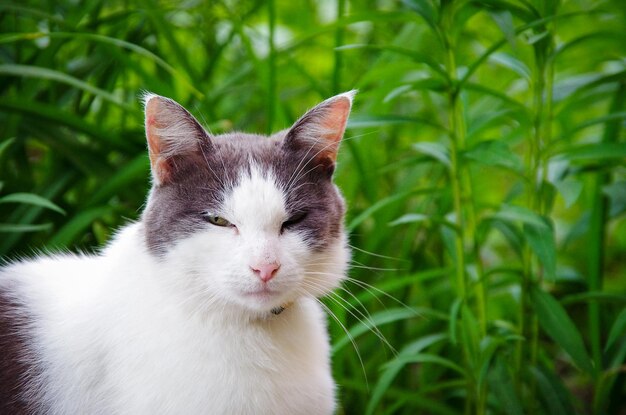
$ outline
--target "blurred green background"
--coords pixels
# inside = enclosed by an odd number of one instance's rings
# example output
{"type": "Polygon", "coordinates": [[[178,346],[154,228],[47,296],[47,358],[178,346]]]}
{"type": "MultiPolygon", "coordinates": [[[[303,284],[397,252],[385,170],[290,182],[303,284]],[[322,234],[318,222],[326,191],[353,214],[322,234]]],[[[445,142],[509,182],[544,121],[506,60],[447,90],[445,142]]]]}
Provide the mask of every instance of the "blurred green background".
{"type": "Polygon", "coordinates": [[[233,129],[266,133],[287,127],[308,108],[338,92],[359,88],[335,177],[349,204],[347,223],[354,251],[352,271],[342,290],[324,300],[334,315],[328,318],[333,339],[333,367],[339,387],[340,414],[611,414],[626,413],[626,132],[626,2],[582,0],[359,0],[287,1],[26,0],[0,2],[0,255],[6,259],[32,255],[35,250],[93,250],[107,241],[115,228],[138,216],[150,183],[139,96],[144,89],[178,100],[215,134],[233,129]]]}

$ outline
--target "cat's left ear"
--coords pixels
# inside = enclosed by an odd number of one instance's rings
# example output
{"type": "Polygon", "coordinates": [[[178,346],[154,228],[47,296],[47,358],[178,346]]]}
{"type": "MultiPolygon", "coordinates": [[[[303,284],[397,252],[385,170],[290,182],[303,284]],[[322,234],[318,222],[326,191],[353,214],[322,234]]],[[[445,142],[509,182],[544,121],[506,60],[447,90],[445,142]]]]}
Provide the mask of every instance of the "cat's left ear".
{"type": "Polygon", "coordinates": [[[176,173],[184,167],[185,163],[191,162],[201,154],[201,145],[210,146],[209,136],[201,125],[186,109],[176,102],[168,98],[148,93],[143,96],[145,111],[145,127],[153,180],[156,186],[168,184],[173,181],[176,173]]]}
{"type": "Polygon", "coordinates": [[[289,149],[305,149],[316,162],[332,171],[336,160],[340,142],[344,134],[353,99],[357,91],[353,90],[326,100],[316,106],[299,119],[289,130],[284,141],[284,146],[289,149]]]}

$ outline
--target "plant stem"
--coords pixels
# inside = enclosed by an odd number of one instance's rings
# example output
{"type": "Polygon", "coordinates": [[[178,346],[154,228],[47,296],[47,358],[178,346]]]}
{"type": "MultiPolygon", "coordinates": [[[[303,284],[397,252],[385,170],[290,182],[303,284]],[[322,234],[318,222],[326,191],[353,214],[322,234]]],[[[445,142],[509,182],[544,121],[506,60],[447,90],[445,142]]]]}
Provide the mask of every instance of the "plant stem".
{"type": "MultiPolygon", "coordinates": [[[[471,241],[477,264],[479,263],[478,247],[475,235],[476,226],[472,194],[471,181],[468,172],[464,171],[461,155],[465,148],[466,128],[457,77],[457,69],[455,55],[455,41],[449,36],[445,36],[445,43],[447,55],[446,68],[451,83],[448,92],[448,121],[450,132],[450,175],[453,197],[453,205],[458,229],[455,233],[455,261],[457,297],[467,301],[467,285],[465,247],[466,238],[471,241]],[[470,200],[466,207],[467,217],[464,217],[463,202],[465,193],[470,200]]],[[[487,393],[486,388],[478,385],[471,371],[471,358],[469,349],[464,344],[463,351],[466,368],[468,372],[468,397],[465,407],[465,413],[471,413],[474,406],[474,413],[484,413],[487,393]]],[[[479,273],[475,294],[477,299],[477,304],[480,326],[480,332],[483,337],[486,330],[486,316],[484,304],[484,287],[482,279],[482,266],[476,265],[479,273]]],[[[444,23],[450,25],[453,21],[453,9],[450,5],[446,10],[448,19],[444,23]]],[[[465,331],[466,318],[462,317],[462,326],[465,331]]],[[[450,33],[450,31],[443,29],[441,33],[450,33]]]]}
{"type": "MultiPolygon", "coordinates": [[[[543,156],[543,148],[551,141],[552,123],[552,96],[554,71],[552,62],[550,58],[553,48],[553,31],[546,28],[550,34],[535,45],[535,56],[533,94],[533,133],[529,143],[530,148],[526,157],[527,178],[528,182],[527,203],[528,208],[542,216],[547,214],[547,204],[543,202],[544,184],[547,180],[548,167],[543,156]]],[[[520,317],[520,333],[529,341],[520,343],[518,349],[516,357],[516,367],[521,370],[523,361],[528,354],[529,364],[532,368],[537,363],[539,328],[537,316],[533,313],[529,294],[531,286],[541,282],[541,273],[535,271],[535,256],[527,242],[524,247],[522,260],[524,272],[521,288],[520,317]]],[[[534,377],[531,377],[529,386],[530,396],[534,396],[536,387],[534,377]]]]}
{"type": "MultiPolygon", "coordinates": [[[[589,291],[601,291],[603,284],[603,273],[606,223],[608,211],[608,199],[603,193],[603,187],[610,182],[610,174],[605,171],[600,171],[593,177],[591,186],[592,204],[590,218],[588,241],[589,252],[588,271],[588,285],[589,291]]],[[[594,374],[596,386],[594,393],[599,394],[599,385],[601,381],[603,367],[601,341],[601,310],[599,302],[590,302],[588,310],[589,328],[592,355],[595,370],[594,374]]],[[[620,83],[609,109],[609,114],[620,111],[626,103],[626,83],[620,83]]],[[[620,121],[615,120],[606,124],[602,138],[602,142],[608,142],[615,141],[621,127],[620,121]]],[[[604,403],[594,397],[594,414],[603,413],[604,403]]]]}
{"type": "Polygon", "coordinates": [[[463,199],[461,181],[461,164],[459,158],[460,151],[463,144],[460,139],[459,131],[461,127],[459,124],[459,114],[457,108],[458,104],[458,91],[455,84],[456,80],[456,64],[454,54],[454,46],[451,39],[447,39],[447,69],[449,77],[453,83],[450,87],[448,95],[448,120],[451,138],[450,161],[451,159],[450,171],[450,175],[453,198],[453,204],[456,221],[458,228],[455,234],[456,287],[457,293],[457,297],[465,299],[467,290],[466,284],[464,241],[464,222],[462,200],[463,199]]]}
{"type": "MultiPolygon", "coordinates": [[[[338,25],[335,34],[334,66],[333,70],[332,87],[333,94],[337,94],[341,92],[341,75],[342,59],[343,55],[341,51],[337,50],[337,48],[343,45],[344,33],[344,29],[338,25]]],[[[345,7],[346,3],[345,0],[337,0],[337,15],[336,19],[338,23],[342,18],[345,12],[345,7]]]]}
{"type": "Polygon", "coordinates": [[[268,44],[269,48],[268,65],[268,107],[267,130],[267,134],[271,134],[273,130],[277,100],[276,85],[276,73],[275,50],[274,40],[276,19],[276,12],[274,0],[268,0],[267,4],[268,10],[268,19],[269,31],[268,44]]]}

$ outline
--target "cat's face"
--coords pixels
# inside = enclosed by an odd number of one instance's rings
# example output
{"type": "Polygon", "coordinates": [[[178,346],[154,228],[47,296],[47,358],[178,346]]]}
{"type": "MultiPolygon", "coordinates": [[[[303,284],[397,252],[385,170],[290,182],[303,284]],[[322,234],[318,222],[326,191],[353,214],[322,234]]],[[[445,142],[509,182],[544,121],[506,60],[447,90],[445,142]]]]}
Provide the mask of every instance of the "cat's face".
{"type": "Polygon", "coordinates": [[[304,115],[292,128],[269,137],[238,133],[211,137],[189,113],[172,100],[152,95],[146,96],[146,127],[154,183],[143,218],[149,250],[162,261],[178,264],[186,280],[174,282],[184,287],[196,299],[207,304],[233,305],[257,313],[266,313],[303,296],[322,296],[337,287],[344,275],[349,257],[343,224],[344,202],[332,179],[338,147],[344,132],[353,94],[349,93],[328,99],[304,115]]]}

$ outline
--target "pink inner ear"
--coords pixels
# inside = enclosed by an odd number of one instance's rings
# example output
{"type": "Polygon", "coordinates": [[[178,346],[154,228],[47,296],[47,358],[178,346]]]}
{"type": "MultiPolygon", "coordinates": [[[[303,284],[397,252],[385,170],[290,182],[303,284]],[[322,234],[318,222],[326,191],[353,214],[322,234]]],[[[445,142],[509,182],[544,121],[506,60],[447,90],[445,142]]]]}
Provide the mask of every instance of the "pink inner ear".
{"type": "Polygon", "coordinates": [[[158,114],[160,101],[158,97],[154,97],[147,102],[145,110],[145,126],[148,145],[150,162],[155,176],[159,183],[164,183],[168,181],[170,177],[170,166],[166,159],[160,156],[162,149],[162,139],[157,132],[159,128],[163,127],[158,121],[158,114]]]}
{"type": "Polygon", "coordinates": [[[349,99],[345,97],[340,97],[329,106],[327,114],[323,118],[320,123],[324,131],[329,132],[323,135],[326,140],[330,141],[328,150],[324,155],[335,161],[337,155],[338,145],[343,136],[351,107],[351,103],[349,99]]]}

